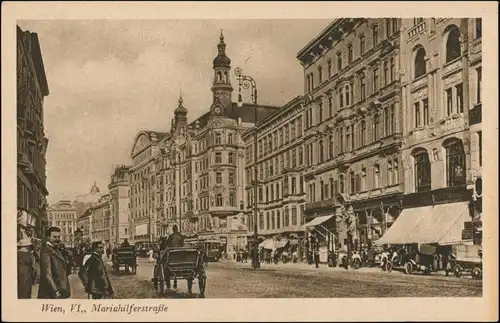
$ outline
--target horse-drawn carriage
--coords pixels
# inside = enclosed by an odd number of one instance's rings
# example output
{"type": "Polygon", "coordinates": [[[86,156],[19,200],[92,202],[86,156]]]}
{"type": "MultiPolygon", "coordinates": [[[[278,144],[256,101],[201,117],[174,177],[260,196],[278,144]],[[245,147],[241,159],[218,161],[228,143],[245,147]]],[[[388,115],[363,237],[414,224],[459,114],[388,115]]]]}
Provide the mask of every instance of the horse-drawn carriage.
{"type": "Polygon", "coordinates": [[[205,251],[195,247],[177,247],[175,248],[169,248],[164,251],[160,252],[157,264],[154,269],[154,276],[152,279],[155,289],[160,296],[165,295],[166,289],[170,289],[170,280],[186,279],[187,281],[189,295],[192,295],[192,287],[194,279],[198,279],[199,291],[199,297],[203,298],[206,285],[205,260],[205,251]]]}
{"type": "Polygon", "coordinates": [[[113,271],[118,274],[121,266],[125,267],[126,272],[129,272],[130,268],[132,268],[132,273],[135,274],[137,273],[137,261],[136,248],[133,246],[121,246],[113,251],[112,258],[112,263],[113,271]]]}

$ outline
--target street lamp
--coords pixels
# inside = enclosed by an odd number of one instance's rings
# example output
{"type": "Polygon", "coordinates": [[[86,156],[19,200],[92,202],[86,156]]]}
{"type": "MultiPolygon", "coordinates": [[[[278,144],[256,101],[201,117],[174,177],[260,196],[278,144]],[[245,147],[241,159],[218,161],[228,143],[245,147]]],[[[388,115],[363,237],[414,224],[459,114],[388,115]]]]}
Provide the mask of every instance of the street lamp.
{"type": "Polygon", "coordinates": [[[239,108],[243,107],[243,102],[241,93],[241,89],[247,89],[251,88],[251,96],[254,106],[254,178],[253,188],[254,190],[254,243],[254,251],[253,255],[252,264],[253,269],[261,268],[259,263],[257,246],[258,240],[258,229],[257,225],[258,217],[258,176],[257,157],[258,159],[257,150],[257,122],[258,118],[257,95],[257,88],[255,80],[252,77],[242,74],[242,69],[238,67],[234,70],[238,80],[238,99],[237,104],[239,108]]]}

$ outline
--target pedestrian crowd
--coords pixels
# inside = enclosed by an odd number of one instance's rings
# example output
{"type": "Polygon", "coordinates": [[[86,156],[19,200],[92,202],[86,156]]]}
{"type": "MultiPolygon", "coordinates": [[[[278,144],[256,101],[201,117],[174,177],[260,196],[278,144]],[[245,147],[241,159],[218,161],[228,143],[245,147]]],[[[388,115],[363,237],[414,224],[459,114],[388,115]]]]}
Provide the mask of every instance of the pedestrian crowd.
{"type": "Polygon", "coordinates": [[[106,253],[108,258],[111,251],[105,250],[104,245],[101,241],[94,242],[90,245],[82,244],[75,248],[68,248],[60,241],[61,231],[58,227],[47,228],[45,240],[40,244],[34,243],[32,238],[23,238],[19,240],[17,246],[18,268],[18,299],[32,299],[33,286],[38,284],[38,299],[67,299],[71,297],[70,276],[77,274],[89,298],[96,299],[111,298],[115,295],[109,279],[103,258],[106,253]]]}

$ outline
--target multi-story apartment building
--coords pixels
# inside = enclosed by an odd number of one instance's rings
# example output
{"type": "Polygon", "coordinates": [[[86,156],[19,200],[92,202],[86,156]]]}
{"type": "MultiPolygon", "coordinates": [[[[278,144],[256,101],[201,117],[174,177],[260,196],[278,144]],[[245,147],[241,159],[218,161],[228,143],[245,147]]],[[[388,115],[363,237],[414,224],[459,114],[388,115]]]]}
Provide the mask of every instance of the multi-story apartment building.
{"type": "Polygon", "coordinates": [[[130,166],[121,165],[115,168],[114,172],[111,176],[111,180],[108,186],[109,191],[110,231],[110,243],[113,245],[119,245],[126,239],[130,239],[129,226],[129,216],[130,208],[129,210],[130,198],[129,175],[130,166]]]}
{"type": "MultiPolygon", "coordinates": [[[[213,101],[209,111],[189,124],[187,118],[188,110],[180,97],[178,106],[174,112],[170,133],[142,132],[136,136],[133,149],[134,166],[131,171],[141,168],[144,176],[149,176],[150,180],[145,182],[143,190],[151,191],[150,200],[158,202],[149,208],[154,217],[142,216],[145,224],[151,218],[151,234],[155,239],[176,224],[184,235],[205,239],[216,239],[231,249],[238,244],[238,238],[246,232],[244,221],[244,153],[245,147],[241,139],[242,132],[254,125],[254,106],[245,104],[240,109],[232,99],[232,86],[230,81],[231,61],[226,54],[226,45],[222,34],[218,46],[218,54],[213,61],[214,78],[212,87],[213,101]],[[142,161],[136,160],[141,154],[145,154],[142,161]]],[[[137,202],[140,182],[131,172],[131,202],[132,214],[139,211],[137,202]]],[[[276,107],[258,106],[258,117],[264,118],[276,110],[276,107]]]]}
{"type": "Polygon", "coordinates": [[[47,224],[47,203],[46,198],[48,194],[46,186],[46,152],[48,144],[48,140],[44,132],[44,97],[50,95],[39,41],[37,34],[22,30],[17,26],[17,179],[18,239],[26,235],[36,237],[43,237],[47,224]]]}
{"type": "Polygon", "coordinates": [[[280,109],[257,124],[257,128],[253,127],[243,133],[243,139],[245,146],[245,159],[246,221],[249,231],[247,236],[252,237],[254,229],[254,210],[255,206],[254,191],[254,167],[258,167],[258,211],[257,226],[259,237],[263,239],[274,239],[280,241],[289,241],[281,238],[298,238],[304,234],[300,227],[304,222],[304,216],[305,192],[302,174],[305,168],[305,156],[302,138],[304,126],[302,97],[296,97],[280,109]],[[255,166],[254,151],[254,134],[257,130],[257,166],[255,166]]]}
{"type": "Polygon", "coordinates": [[[400,119],[402,109],[400,96],[401,92],[398,72],[400,68],[399,55],[400,19],[361,19],[336,19],[298,53],[297,57],[304,68],[305,91],[304,130],[303,140],[304,144],[306,199],[305,211],[307,222],[306,227],[316,228],[316,238],[325,242],[330,251],[336,246],[342,248],[349,243],[346,222],[342,220],[349,209],[354,212],[355,229],[352,236],[355,248],[382,235],[399,213],[402,192],[400,151],[402,126],[400,119]]]}
{"type": "Polygon", "coordinates": [[[49,226],[53,226],[57,227],[61,229],[61,242],[69,246],[73,246],[75,241],[74,233],[77,228],[76,207],[75,203],[69,200],[62,200],[49,206],[48,213],[48,222],[49,226]]]}
{"type": "Polygon", "coordinates": [[[467,227],[466,221],[471,224],[470,211],[474,180],[480,175],[481,163],[481,128],[480,124],[481,96],[481,29],[480,20],[461,18],[416,18],[403,20],[401,35],[403,130],[402,156],[404,171],[404,195],[403,204],[404,210],[392,229],[382,241],[388,243],[397,240],[402,236],[406,237],[404,242],[428,242],[446,244],[473,239],[470,234],[462,235],[467,227]]]}
{"type": "Polygon", "coordinates": [[[91,242],[93,241],[92,232],[92,223],[93,225],[92,216],[92,208],[89,206],[82,214],[82,215],[78,217],[77,222],[77,226],[81,233],[81,238],[80,238],[82,242],[91,242]]]}
{"type": "Polygon", "coordinates": [[[129,234],[133,241],[150,241],[154,240],[156,229],[157,208],[155,199],[156,197],[156,184],[157,164],[155,161],[160,154],[159,142],[169,134],[164,132],[145,131],[141,131],[136,136],[131,154],[133,162],[129,172],[130,203],[129,226],[130,224],[129,234]]]}
{"type": "Polygon", "coordinates": [[[108,243],[110,239],[110,205],[109,194],[104,194],[94,205],[90,207],[90,211],[91,231],[91,236],[94,241],[102,241],[108,243]]]}

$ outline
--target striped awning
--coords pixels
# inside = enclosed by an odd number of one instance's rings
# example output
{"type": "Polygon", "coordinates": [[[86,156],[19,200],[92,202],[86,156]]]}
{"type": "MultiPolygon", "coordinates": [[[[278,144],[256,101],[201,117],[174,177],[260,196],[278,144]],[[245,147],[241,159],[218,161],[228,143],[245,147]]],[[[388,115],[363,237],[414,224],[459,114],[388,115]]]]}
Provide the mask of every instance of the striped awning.
{"type": "Polygon", "coordinates": [[[446,245],[460,243],[462,240],[462,232],[465,223],[469,217],[468,202],[460,202],[456,203],[452,203],[408,209],[404,209],[394,223],[382,238],[376,241],[377,245],[388,244],[408,244],[412,243],[427,244],[436,244],[446,245]]]}
{"type": "Polygon", "coordinates": [[[427,206],[427,207],[404,209],[392,225],[384,235],[374,243],[378,245],[391,244],[405,244],[406,239],[417,226],[421,220],[422,220],[426,213],[431,213],[432,206],[427,206]]]}

